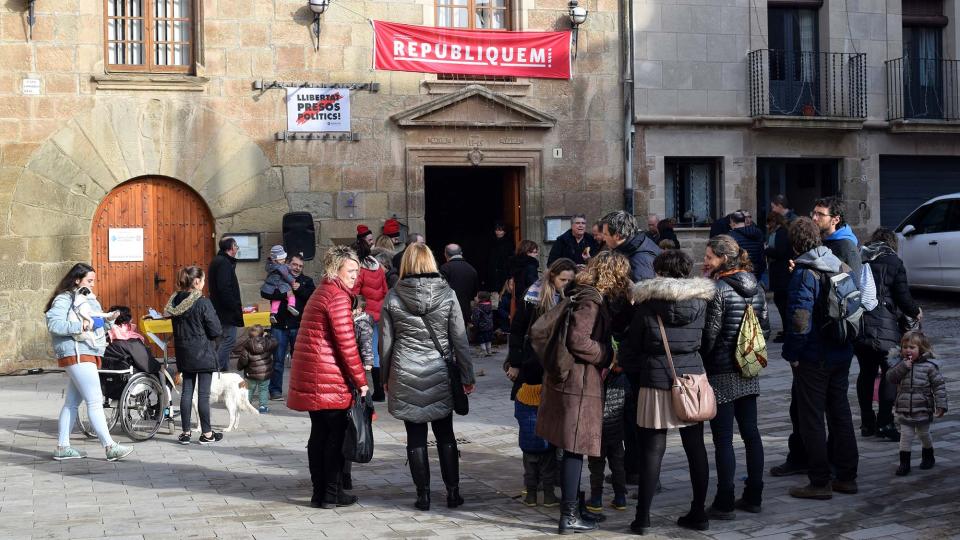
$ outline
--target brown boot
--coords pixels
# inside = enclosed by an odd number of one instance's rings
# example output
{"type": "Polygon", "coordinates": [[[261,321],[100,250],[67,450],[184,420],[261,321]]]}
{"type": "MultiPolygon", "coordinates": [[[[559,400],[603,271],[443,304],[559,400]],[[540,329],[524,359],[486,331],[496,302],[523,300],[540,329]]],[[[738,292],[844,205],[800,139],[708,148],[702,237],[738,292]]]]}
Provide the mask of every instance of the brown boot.
{"type": "Polygon", "coordinates": [[[805,486],[798,486],[794,487],[789,490],[789,495],[795,498],[823,500],[828,500],[832,498],[833,491],[830,485],[816,486],[812,484],[809,484],[805,486]]]}

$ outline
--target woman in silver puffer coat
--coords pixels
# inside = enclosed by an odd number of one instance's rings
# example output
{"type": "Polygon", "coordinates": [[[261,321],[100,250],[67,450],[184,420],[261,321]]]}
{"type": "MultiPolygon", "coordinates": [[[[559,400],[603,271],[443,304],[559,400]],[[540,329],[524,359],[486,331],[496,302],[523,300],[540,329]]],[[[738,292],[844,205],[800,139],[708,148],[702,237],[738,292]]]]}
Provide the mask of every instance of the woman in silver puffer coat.
{"type": "Polygon", "coordinates": [[[414,243],[407,247],[402,259],[399,281],[385,298],[381,313],[381,366],[390,415],[404,422],[406,428],[408,461],[417,492],[416,508],[428,511],[430,506],[430,476],[427,458],[427,422],[431,423],[437,443],[442,477],[447,490],[447,506],[453,508],[462,505],[463,499],[459,493],[459,456],[452,423],[453,399],[444,354],[455,354],[465,393],[473,392],[475,379],[463,316],[455,294],[439,273],[432,253],[426,245],[414,243]],[[427,325],[431,328],[444,351],[437,351],[427,325]]]}

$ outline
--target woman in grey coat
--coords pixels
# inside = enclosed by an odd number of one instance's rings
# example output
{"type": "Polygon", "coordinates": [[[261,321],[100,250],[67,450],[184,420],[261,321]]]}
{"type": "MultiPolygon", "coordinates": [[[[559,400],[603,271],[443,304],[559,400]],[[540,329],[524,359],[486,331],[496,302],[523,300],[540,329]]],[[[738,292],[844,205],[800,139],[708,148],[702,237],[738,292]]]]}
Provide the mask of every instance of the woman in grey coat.
{"type": "Polygon", "coordinates": [[[431,423],[437,443],[442,477],[447,490],[447,506],[454,509],[465,502],[459,493],[459,456],[452,423],[453,401],[444,355],[454,353],[466,394],[473,392],[475,379],[463,317],[455,294],[439,273],[431,250],[424,244],[410,244],[404,253],[400,268],[400,279],[385,299],[381,313],[382,337],[380,343],[381,368],[390,414],[404,422],[406,428],[408,461],[417,492],[416,508],[428,511],[430,506],[429,467],[427,459],[427,422],[431,423]],[[427,325],[431,328],[444,351],[437,351],[427,325]]]}

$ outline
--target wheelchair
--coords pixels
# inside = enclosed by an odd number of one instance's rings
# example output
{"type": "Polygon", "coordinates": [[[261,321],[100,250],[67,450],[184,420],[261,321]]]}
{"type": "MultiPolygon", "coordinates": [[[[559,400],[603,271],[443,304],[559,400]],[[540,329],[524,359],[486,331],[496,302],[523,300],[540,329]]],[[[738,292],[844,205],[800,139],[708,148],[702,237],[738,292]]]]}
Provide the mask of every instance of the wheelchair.
{"type": "MultiPolygon", "coordinates": [[[[175,384],[164,357],[163,368],[156,374],[136,371],[134,367],[121,370],[98,370],[104,399],[103,408],[109,431],[119,424],[123,432],[133,440],[142,441],[152,438],[166,421],[168,434],[174,433],[176,419],[180,414],[174,407],[173,395],[175,384]]],[[[78,408],[78,423],[82,432],[89,437],[95,436],[85,402],[78,408]]]]}

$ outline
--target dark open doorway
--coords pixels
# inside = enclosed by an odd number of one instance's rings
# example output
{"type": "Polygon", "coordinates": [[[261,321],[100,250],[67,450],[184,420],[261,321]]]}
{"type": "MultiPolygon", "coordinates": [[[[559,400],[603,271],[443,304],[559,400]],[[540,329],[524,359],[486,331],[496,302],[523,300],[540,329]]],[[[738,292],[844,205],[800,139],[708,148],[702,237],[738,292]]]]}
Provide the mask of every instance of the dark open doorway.
{"type": "Polygon", "coordinates": [[[484,281],[488,268],[488,256],[494,236],[494,226],[498,221],[506,224],[515,241],[519,241],[521,216],[520,211],[524,169],[517,167],[425,167],[425,233],[428,244],[442,263],[444,246],[450,243],[460,244],[464,252],[464,258],[474,266],[484,281]]]}
{"type": "Polygon", "coordinates": [[[795,211],[799,215],[807,215],[813,208],[814,201],[819,198],[837,194],[839,190],[839,159],[801,159],[757,158],[757,223],[763,227],[770,208],[769,204],[772,197],[778,194],[784,194],[795,211]]]}

